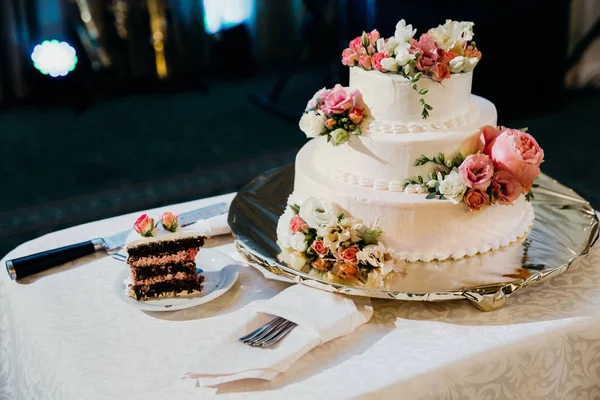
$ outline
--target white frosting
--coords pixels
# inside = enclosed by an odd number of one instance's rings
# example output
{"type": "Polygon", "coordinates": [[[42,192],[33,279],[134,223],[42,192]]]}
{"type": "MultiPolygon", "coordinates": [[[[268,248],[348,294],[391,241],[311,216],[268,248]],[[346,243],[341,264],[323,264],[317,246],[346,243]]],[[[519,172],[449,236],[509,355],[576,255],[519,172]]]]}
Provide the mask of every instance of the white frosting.
{"type": "Polygon", "coordinates": [[[421,118],[422,107],[419,102],[419,94],[411,88],[409,80],[397,74],[383,73],[374,70],[366,71],[359,67],[351,67],[350,72],[350,88],[360,90],[369,112],[374,119],[382,121],[391,121],[404,125],[425,123],[430,124],[444,124],[468,113],[470,104],[472,72],[455,74],[440,83],[424,77],[417,82],[418,90],[427,89],[428,93],[424,97],[427,103],[433,107],[426,121],[421,118]]]}
{"type": "MultiPolygon", "coordinates": [[[[309,141],[297,155],[293,198],[300,203],[308,197],[321,196],[334,202],[368,224],[377,220],[384,233],[383,241],[396,253],[398,258],[410,261],[429,261],[436,259],[459,258],[489,251],[509,244],[527,233],[533,221],[533,209],[522,196],[512,205],[494,205],[475,213],[468,210],[464,203],[456,205],[447,200],[427,199],[425,195],[383,190],[374,190],[370,187],[361,187],[361,179],[355,180],[356,185],[351,185],[328,175],[327,166],[323,166],[323,155],[318,151],[321,144],[320,139],[309,141]]],[[[436,154],[441,150],[438,141],[432,141],[430,145],[432,154],[436,154]]],[[[366,173],[371,172],[363,165],[361,169],[366,173]]]]}
{"type": "Polygon", "coordinates": [[[362,136],[352,137],[350,141],[340,146],[335,147],[322,138],[313,139],[316,156],[319,160],[315,165],[319,170],[339,180],[350,183],[379,189],[400,190],[405,179],[421,175],[425,178],[431,170],[431,165],[413,166],[414,161],[422,155],[435,156],[442,151],[447,157],[455,154],[461,147],[471,147],[475,145],[479,135],[480,127],[487,124],[496,125],[497,110],[492,103],[480,97],[472,96],[472,102],[480,111],[481,116],[477,121],[465,126],[461,129],[444,132],[431,132],[409,133],[398,135],[392,135],[385,133],[373,133],[367,130],[362,136]]]}
{"type": "Polygon", "coordinates": [[[193,227],[189,226],[184,228],[178,227],[176,232],[167,232],[161,227],[156,229],[154,236],[148,237],[143,237],[133,229],[127,237],[125,242],[127,248],[135,247],[141,244],[152,243],[163,241],[172,241],[190,237],[206,236],[203,232],[200,232],[193,227]]]}

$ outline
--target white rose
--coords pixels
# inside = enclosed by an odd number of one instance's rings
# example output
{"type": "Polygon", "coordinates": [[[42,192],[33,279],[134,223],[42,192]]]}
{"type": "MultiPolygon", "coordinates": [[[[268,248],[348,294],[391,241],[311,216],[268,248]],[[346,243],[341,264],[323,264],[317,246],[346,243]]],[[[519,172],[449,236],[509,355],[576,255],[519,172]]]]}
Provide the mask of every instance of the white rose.
{"type": "Polygon", "coordinates": [[[336,204],[328,200],[318,197],[310,197],[300,206],[300,217],[312,228],[317,229],[320,227],[332,226],[336,224],[339,215],[342,211],[336,204]]]}
{"type": "Polygon", "coordinates": [[[464,48],[464,43],[473,40],[473,30],[474,22],[462,22],[447,20],[445,24],[429,30],[429,34],[435,42],[438,47],[446,51],[453,50],[459,54],[463,54],[464,48]]]}
{"type": "Polygon", "coordinates": [[[388,71],[395,72],[397,71],[399,66],[398,61],[394,58],[385,58],[381,60],[381,65],[384,69],[388,71]]]}
{"type": "Polygon", "coordinates": [[[396,60],[398,63],[400,67],[401,67],[405,66],[408,62],[415,59],[415,54],[410,53],[409,48],[403,49],[401,49],[401,46],[398,46],[396,50],[396,60]]]}
{"type": "Polygon", "coordinates": [[[304,252],[307,250],[308,244],[306,238],[304,234],[300,232],[297,232],[292,235],[291,236],[289,240],[290,244],[290,247],[295,250],[300,252],[304,252]]]}
{"type": "Polygon", "coordinates": [[[463,179],[457,169],[455,168],[440,183],[439,187],[439,191],[445,198],[449,199],[452,203],[457,204],[462,200],[467,188],[463,179]]]}
{"type": "Polygon", "coordinates": [[[290,248],[291,246],[290,240],[292,235],[292,233],[289,227],[291,219],[295,216],[294,212],[287,206],[284,212],[279,219],[276,230],[277,237],[281,247],[286,248],[290,248]]]}
{"type": "Polygon", "coordinates": [[[475,67],[478,64],[479,60],[477,57],[470,57],[472,58],[468,58],[467,62],[463,70],[463,72],[471,72],[475,67]]]}
{"type": "Polygon", "coordinates": [[[467,64],[468,60],[466,57],[460,56],[456,57],[450,61],[449,65],[451,73],[458,73],[462,72],[467,64]]]}
{"type": "Polygon", "coordinates": [[[299,124],[300,129],[305,133],[308,138],[313,138],[319,136],[324,127],[326,116],[321,112],[314,112],[310,111],[302,115],[299,124]]]}
{"type": "Polygon", "coordinates": [[[399,42],[407,42],[416,34],[416,29],[413,29],[412,25],[406,25],[405,19],[401,19],[396,26],[394,38],[399,42]]]}

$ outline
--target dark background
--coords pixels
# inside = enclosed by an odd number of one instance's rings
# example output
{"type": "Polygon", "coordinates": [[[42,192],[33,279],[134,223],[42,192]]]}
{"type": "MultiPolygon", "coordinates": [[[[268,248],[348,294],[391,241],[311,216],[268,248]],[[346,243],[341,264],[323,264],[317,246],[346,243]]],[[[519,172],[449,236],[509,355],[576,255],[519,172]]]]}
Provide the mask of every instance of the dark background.
{"type": "Polygon", "coordinates": [[[0,156],[3,168],[0,178],[0,256],[24,241],[63,227],[136,210],[233,191],[264,170],[291,162],[305,139],[296,125],[306,102],[318,88],[340,82],[346,85],[348,70],[340,64],[340,54],[350,39],[377,26],[383,36],[392,36],[396,22],[403,17],[421,33],[449,19],[475,21],[475,39],[484,56],[474,75],[474,92],[496,103],[500,124],[529,128],[547,153],[543,171],[577,190],[596,206],[600,206],[600,170],[597,159],[600,98],[593,79],[574,88],[565,88],[565,74],[576,66],[596,31],[575,43],[569,43],[569,29],[574,24],[569,1],[521,0],[517,1],[321,0],[6,0],[0,4],[0,156]],[[67,42],[77,50],[77,67],[65,77],[53,78],[34,69],[30,56],[35,45],[49,38],[67,42]]]}

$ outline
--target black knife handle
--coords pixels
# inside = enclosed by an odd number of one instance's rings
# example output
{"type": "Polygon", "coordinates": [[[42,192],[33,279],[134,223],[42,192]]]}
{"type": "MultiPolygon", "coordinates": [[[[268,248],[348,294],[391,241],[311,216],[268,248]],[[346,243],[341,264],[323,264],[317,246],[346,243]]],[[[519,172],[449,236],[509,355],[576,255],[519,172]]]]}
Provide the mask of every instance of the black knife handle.
{"type": "Polygon", "coordinates": [[[49,269],[77,259],[93,253],[98,249],[102,248],[102,240],[93,240],[62,247],[6,261],[6,265],[7,271],[13,280],[20,279],[49,269]]]}

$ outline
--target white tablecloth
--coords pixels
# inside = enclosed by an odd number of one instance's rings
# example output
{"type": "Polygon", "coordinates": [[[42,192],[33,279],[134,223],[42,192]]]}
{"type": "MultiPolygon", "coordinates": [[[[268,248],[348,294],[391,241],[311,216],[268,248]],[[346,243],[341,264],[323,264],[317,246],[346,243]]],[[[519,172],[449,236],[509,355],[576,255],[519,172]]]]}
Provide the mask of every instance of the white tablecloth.
{"type": "MultiPolygon", "coordinates": [[[[170,313],[145,313],[124,303],[117,295],[116,278],[126,265],[100,254],[25,284],[12,282],[4,272],[0,273],[0,399],[199,399],[215,395],[219,398],[335,398],[494,399],[600,399],[600,253],[595,249],[572,270],[543,284],[526,289],[510,298],[503,309],[484,314],[465,301],[440,303],[421,303],[373,300],[375,313],[371,321],[352,335],[332,341],[312,351],[272,382],[250,381],[231,383],[217,390],[195,387],[193,380],[181,380],[190,355],[210,346],[226,325],[227,318],[219,318],[257,299],[270,298],[288,284],[266,279],[253,267],[241,266],[239,279],[232,289],[217,300],[193,309],[170,313]]],[[[63,230],[26,243],[6,256],[12,258],[125,229],[133,223],[136,213],[63,230]]],[[[209,245],[231,255],[236,254],[231,237],[209,241],[209,245]]],[[[233,195],[167,207],[177,213],[233,195]]]]}

